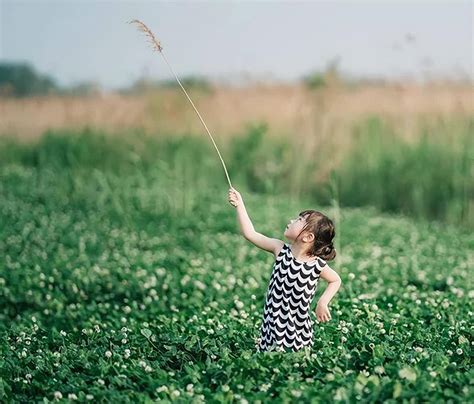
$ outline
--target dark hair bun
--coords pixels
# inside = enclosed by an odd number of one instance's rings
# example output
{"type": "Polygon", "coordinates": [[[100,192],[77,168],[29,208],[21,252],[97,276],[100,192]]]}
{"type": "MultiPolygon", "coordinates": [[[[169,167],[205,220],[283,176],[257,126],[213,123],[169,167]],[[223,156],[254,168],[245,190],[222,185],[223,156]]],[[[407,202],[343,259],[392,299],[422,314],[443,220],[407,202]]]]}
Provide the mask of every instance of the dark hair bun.
{"type": "Polygon", "coordinates": [[[327,261],[332,260],[334,259],[336,255],[336,251],[332,242],[328,243],[323,249],[323,251],[322,258],[327,261]]]}

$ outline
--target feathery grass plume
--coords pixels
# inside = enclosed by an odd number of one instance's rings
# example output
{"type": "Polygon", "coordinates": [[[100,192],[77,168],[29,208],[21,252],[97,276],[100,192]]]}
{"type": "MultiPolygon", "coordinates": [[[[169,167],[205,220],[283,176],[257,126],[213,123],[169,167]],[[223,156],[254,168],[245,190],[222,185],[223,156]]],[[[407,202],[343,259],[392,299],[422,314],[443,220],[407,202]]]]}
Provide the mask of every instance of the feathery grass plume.
{"type": "Polygon", "coordinates": [[[128,22],[137,24],[139,30],[145,33],[145,34],[150,40],[154,50],[156,50],[160,52],[181,88],[190,102],[201,121],[210,137],[218,154],[224,168],[225,173],[230,187],[233,188],[224,162],[211,134],[199,112],[184,88],[176,74],[174,72],[166,57],[163,52],[163,48],[160,43],[149,28],[142,22],[139,20],[135,19],[128,22]]]}

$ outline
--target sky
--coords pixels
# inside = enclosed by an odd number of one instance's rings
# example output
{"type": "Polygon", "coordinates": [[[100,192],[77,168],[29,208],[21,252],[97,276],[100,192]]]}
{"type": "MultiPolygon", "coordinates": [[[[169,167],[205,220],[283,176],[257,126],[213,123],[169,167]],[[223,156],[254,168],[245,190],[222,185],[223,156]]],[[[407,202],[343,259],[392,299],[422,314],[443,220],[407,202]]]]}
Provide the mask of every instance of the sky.
{"type": "Polygon", "coordinates": [[[173,77],[162,56],[151,49],[144,35],[127,22],[133,19],[141,19],[161,42],[165,56],[178,76],[200,75],[224,82],[250,77],[258,80],[295,81],[312,72],[324,70],[331,62],[336,62],[340,72],[349,77],[384,78],[409,78],[420,81],[434,77],[473,78],[473,1],[354,1],[215,1],[59,0],[0,0],[0,62],[30,62],[38,72],[50,75],[61,85],[69,86],[86,81],[94,81],[111,90],[126,87],[139,78],[164,79],[173,77]]]}

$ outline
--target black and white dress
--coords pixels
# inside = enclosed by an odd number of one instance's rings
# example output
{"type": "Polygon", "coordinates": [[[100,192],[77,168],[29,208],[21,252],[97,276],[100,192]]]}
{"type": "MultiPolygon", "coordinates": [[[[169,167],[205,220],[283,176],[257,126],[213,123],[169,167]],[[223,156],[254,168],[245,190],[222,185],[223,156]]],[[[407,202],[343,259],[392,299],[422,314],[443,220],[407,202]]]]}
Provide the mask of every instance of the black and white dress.
{"type": "Polygon", "coordinates": [[[326,265],[326,261],[318,257],[314,260],[306,262],[299,261],[294,258],[289,244],[285,243],[275,260],[267,292],[259,338],[257,338],[256,347],[258,352],[269,351],[297,351],[304,347],[313,347],[313,321],[310,316],[309,308],[316,289],[322,268],[326,265]]]}

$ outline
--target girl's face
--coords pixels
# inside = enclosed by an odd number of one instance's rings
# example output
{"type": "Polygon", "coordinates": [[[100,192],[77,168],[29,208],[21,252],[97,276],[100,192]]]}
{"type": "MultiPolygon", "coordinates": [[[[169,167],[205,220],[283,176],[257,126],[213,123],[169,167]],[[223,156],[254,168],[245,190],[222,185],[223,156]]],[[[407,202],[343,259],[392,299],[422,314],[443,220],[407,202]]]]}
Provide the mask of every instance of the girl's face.
{"type": "Polygon", "coordinates": [[[305,218],[303,216],[299,216],[295,218],[290,220],[290,223],[286,226],[285,230],[284,235],[288,240],[294,241],[303,228],[305,226],[306,222],[305,218]]]}

